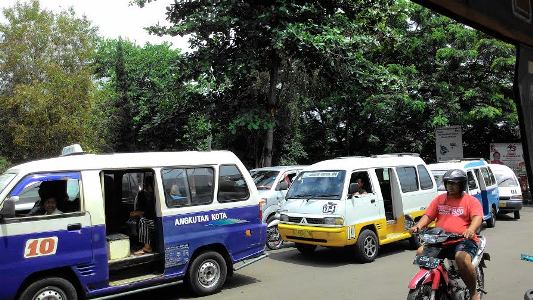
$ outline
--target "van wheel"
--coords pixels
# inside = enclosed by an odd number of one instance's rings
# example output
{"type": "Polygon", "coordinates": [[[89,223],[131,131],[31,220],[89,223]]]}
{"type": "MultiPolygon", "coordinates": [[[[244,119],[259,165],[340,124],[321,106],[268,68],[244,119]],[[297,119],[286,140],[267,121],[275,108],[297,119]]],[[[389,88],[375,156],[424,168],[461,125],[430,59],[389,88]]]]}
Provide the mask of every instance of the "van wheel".
{"type": "Polygon", "coordinates": [[[315,250],[317,246],[316,245],[312,245],[306,244],[296,243],[295,246],[300,253],[304,255],[311,255],[315,250]]]}
{"type": "Polygon", "coordinates": [[[47,299],[54,300],[78,300],[76,288],[67,280],[63,278],[57,277],[49,277],[34,282],[27,287],[21,294],[20,299],[23,300],[47,299]]]}
{"type": "Polygon", "coordinates": [[[356,255],[359,261],[366,263],[374,261],[377,256],[379,248],[379,243],[376,234],[372,230],[366,229],[361,232],[355,245],[356,249],[356,255]]]}
{"type": "Polygon", "coordinates": [[[491,213],[490,218],[486,221],[488,229],[489,228],[494,228],[496,223],[496,212],[494,208],[491,208],[491,213]]]}
{"type": "Polygon", "coordinates": [[[519,218],[520,220],[520,212],[519,210],[515,210],[514,213],[514,219],[518,220],[519,218]]]}
{"type": "Polygon", "coordinates": [[[217,252],[209,251],[201,254],[193,260],[188,270],[185,280],[186,283],[193,293],[199,296],[203,296],[216,293],[220,291],[226,279],[227,273],[227,266],[224,258],[217,252]]]}

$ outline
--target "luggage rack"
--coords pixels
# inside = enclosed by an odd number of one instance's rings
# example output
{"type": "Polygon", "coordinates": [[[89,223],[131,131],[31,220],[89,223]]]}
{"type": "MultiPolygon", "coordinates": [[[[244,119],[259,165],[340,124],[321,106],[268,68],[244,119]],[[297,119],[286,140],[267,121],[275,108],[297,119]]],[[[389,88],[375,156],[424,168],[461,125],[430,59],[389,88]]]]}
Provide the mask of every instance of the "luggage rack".
{"type": "Polygon", "coordinates": [[[456,159],[441,161],[438,162],[441,163],[458,163],[466,161],[482,161],[486,162],[487,161],[483,158],[463,158],[461,159],[456,159]]]}

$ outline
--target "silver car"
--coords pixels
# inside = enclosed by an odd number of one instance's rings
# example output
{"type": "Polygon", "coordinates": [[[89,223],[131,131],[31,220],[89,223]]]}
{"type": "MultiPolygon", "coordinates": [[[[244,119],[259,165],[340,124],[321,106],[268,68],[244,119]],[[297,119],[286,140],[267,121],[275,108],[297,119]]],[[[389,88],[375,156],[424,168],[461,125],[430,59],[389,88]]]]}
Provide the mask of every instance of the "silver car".
{"type": "Polygon", "coordinates": [[[276,166],[272,167],[259,168],[250,170],[250,173],[258,190],[260,197],[266,200],[266,202],[263,206],[263,222],[268,223],[274,216],[277,210],[281,207],[288,189],[294,178],[305,166],[276,166]]]}

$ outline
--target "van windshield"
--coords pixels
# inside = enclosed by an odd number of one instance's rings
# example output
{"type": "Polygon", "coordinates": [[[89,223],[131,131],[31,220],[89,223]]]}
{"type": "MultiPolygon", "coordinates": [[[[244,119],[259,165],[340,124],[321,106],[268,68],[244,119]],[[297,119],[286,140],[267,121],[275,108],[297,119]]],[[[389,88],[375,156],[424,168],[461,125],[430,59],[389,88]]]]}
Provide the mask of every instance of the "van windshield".
{"type": "Polygon", "coordinates": [[[11,182],[16,175],[15,173],[5,173],[1,175],[0,176],[0,193],[4,190],[7,185],[11,182]]]}
{"type": "Polygon", "coordinates": [[[252,171],[251,175],[258,190],[267,190],[271,189],[272,185],[274,184],[275,180],[279,173],[279,171],[267,170],[261,170],[257,171],[252,171]]]}
{"type": "Polygon", "coordinates": [[[341,170],[337,171],[309,171],[300,173],[298,177],[293,182],[287,194],[287,198],[324,199],[328,199],[335,200],[340,199],[342,194],[346,172],[341,170]]]}

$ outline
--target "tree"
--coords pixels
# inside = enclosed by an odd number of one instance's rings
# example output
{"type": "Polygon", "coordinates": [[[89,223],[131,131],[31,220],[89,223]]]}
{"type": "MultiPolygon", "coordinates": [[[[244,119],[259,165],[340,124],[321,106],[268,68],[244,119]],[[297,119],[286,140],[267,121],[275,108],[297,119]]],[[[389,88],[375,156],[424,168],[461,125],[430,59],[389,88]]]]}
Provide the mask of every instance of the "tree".
{"type": "Polygon", "coordinates": [[[0,153],[13,162],[58,155],[63,146],[76,142],[92,148],[94,139],[89,128],[89,119],[93,101],[92,96],[93,89],[91,64],[96,38],[96,31],[86,19],[76,17],[73,10],[64,11],[57,14],[41,9],[37,0],[26,4],[17,3],[12,7],[3,10],[7,23],[0,25],[0,122],[4,125],[0,126],[0,153]]]}
{"type": "Polygon", "coordinates": [[[183,128],[188,122],[188,114],[195,111],[190,108],[196,101],[185,101],[190,93],[194,95],[194,89],[186,86],[182,88],[179,78],[184,71],[180,64],[181,54],[179,50],[172,50],[168,44],[156,45],[147,44],[142,47],[136,45],[129,41],[117,40],[102,40],[98,47],[96,62],[96,74],[99,79],[99,91],[104,94],[105,99],[98,105],[102,122],[98,130],[101,135],[107,137],[111,151],[129,151],[182,149],[180,142],[184,135],[183,128]]]}

